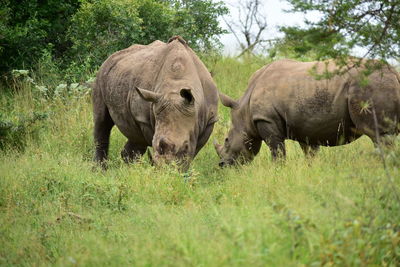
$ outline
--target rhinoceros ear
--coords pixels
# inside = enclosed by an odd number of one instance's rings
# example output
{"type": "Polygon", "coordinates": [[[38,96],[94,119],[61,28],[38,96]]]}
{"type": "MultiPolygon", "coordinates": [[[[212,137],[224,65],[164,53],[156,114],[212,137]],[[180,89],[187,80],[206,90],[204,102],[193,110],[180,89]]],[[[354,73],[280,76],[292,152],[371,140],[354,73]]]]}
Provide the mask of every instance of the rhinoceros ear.
{"type": "Polygon", "coordinates": [[[192,95],[191,89],[189,89],[183,88],[185,89],[181,89],[180,92],[181,97],[183,97],[185,99],[186,103],[191,104],[193,104],[194,100],[193,93],[192,95]]]}
{"type": "Polygon", "coordinates": [[[219,97],[223,105],[230,108],[235,109],[237,109],[239,106],[238,102],[234,100],[228,96],[221,93],[219,93],[219,97]]]}
{"type": "Polygon", "coordinates": [[[159,101],[161,99],[162,95],[163,94],[158,93],[143,89],[141,89],[137,87],[135,87],[135,88],[138,93],[144,100],[155,103],[159,101]]]}

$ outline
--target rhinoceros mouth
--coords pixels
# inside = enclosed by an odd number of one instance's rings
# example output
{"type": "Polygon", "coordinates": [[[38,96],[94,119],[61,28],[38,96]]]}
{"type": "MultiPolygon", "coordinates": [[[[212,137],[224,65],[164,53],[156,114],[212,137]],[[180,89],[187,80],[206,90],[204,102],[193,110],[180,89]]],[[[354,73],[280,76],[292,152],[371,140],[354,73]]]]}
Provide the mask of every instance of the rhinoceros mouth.
{"type": "Polygon", "coordinates": [[[165,165],[176,165],[180,171],[185,171],[189,168],[191,160],[192,159],[188,156],[182,156],[178,157],[174,155],[170,154],[168,154],[160,155],[156,153],[153,155],[153,154],[149,148],[148,153],[148,157],[151,164],[153,166],[159,167],[165,165]]]}

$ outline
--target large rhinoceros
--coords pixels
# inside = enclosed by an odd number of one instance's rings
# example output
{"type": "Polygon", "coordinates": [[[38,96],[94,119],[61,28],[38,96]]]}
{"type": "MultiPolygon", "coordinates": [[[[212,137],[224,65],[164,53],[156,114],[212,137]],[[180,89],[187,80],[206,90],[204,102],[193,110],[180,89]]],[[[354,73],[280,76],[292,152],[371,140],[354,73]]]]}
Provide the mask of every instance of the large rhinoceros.
{"type": "Polygon", "coordinates": [[[339,68],[333,61],[321,62],[299,62],[291,60],[280,60],[265,66],[254,73],[249,82],[248,88],[243,97],[236,101],[220,93],[220,98],[223,105],[231,108],[232,126],[223,146],[215,143],[215,147],[221,159],[220,166],[249,161],[259,152],[262,140],[266,142],[270,149],[274,160],[280,152],[285,155],[284,139],[290,139],[298,141],[306,154],[315,152],[320,145],[327,146],[334,146],[349,143],[364,134],[370,137],[374,143],[378,142],[379,136],[397,133],[400,116],[400,83],[399,74],[389,65],[378,66],[378,62],[353,60],[345,68],[346,72],[334,75],[339,68]],[[317,79],[317,74],[326,73],[325,78],[317,79]]]}
{"type": "Polygon", "coordinates": [[[149,145],[153,147],[155,164],[175,160],[187,166],[207,141],[212,131],[217,118],[218,91],[209,72],[201,61],[181,37],[175,36],[166,43],[160,41],[156,41],[148,45],[134,45],[111,55],[102,65],[97,75],[93,93],[94,121],[95,160],[103,164],[107,158],[110,134],[111,129],[115,124],[128,140],[120,155],[128,162],[143,154],[149,145]]]}

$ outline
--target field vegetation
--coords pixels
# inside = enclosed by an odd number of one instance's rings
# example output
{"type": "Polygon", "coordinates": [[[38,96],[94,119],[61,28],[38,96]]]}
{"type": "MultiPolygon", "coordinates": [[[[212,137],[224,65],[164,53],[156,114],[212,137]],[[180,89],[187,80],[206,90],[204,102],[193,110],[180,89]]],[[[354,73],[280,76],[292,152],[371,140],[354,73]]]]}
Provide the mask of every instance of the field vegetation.
{"type": "Polygon", "coordinates": [[[127,0],[6,1],[0,7],[0,266],[88,265],[120,266],[400,266],[400,138],[395,136],[393,147],[377,147],[366,137],[344,146],[321,149],[314,158],[305,158],[297,142],[287,141],[287,161],[273,162],[265,143],[254,161],[247,165],[221,169],[211,140],[216,139],[221,143],[230,125],[229,109],[219,105],[219,120],[208,143],[200,152],[187,172],[182,174],[174,166],[152,167],[146,155],[133,164],[125,164],[119,155],[126,139],[115,127],[112,131],[108,171],[103,171],[91,161],[94,153],[91,84],[99,66],[109,54],[135,43],[147,44],[157,39],[167,41],[172,35],[181,34],[199,55],[212,73],[219,90],[237,99],[245,92],[250,74],[273,60],[284,57],[306,60],[346,57],[351,49],[357,46],[366,47],[371,56],[385,60],[399,57],[398,1],[318,1],[290,0],[294,10],[306,12],[316,10],[325,14],[319,22],[306,24],[306,28],[282,28],[285,35],[263,57],[246,54],[239,58],[220,56],[218,36],[226,31],[219,24],[220,17],[228,12],[225,2],[208,0],[127,0]]]}
{"type": "MultiPolygon", "coordinates": [[[[315,158],[305,158],[297,142],[287,141],[288,155],[286,162],[272,162],[268,149],[264,144],[259,156],[249,165],[219,169],[217,156],[210,141],[199,154],[187,173],[181,174],[172,166],[155,169],[145,156],[134,164],[126,165],[118,155],[126,139],[115,128],[111,135],[110,168],[103,172],[92,163],[93,149],[93,128],[90,89],[78,84],[62,84],[48,68],[42,73],[14,73],[15,87],[0,97],[2,120],[2,148],[0,159],[0,265],[110,265],[239,266],[244,264],[282,266],[313,265],[373,265],[396,266],[400,264],[399,142],[396,138],[395,146],[380,153],[366,136],[348,145],[331,148],[322,148],[315,158]]],[[[252,57],[241,60],[223,57],[206,57],[205,61],[212,72],[220,90],[234,97],[239,97],[246,88],[247,80],[254,71],[266,63],[269,59],[252,57]]],[[[211,138],[222,140],[229,126],[229,111],[220,104],[220,118],[211,138]]]]}

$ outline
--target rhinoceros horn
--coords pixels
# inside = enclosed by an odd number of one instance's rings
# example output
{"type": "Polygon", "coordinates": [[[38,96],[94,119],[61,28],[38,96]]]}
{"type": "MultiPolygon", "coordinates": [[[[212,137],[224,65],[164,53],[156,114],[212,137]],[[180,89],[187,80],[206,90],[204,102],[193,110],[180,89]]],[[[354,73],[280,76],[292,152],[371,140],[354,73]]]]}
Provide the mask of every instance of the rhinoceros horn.
{"type": "Polygon", "coordinates": [[[237,109],[239,107],[239,103],[238,102],[234,100],[230,97],[222,93],[219,93],[219,97],[223,105],[225,106],[233,109],[237,109]]]}
{"type": "Polygon", "coordinates": [[[220,144],[219,145],[215,139],[214,139],[213,143],[216,151],[219,157],[220,156],[221,158],[221,152],[222,146],[220,144]]]}

